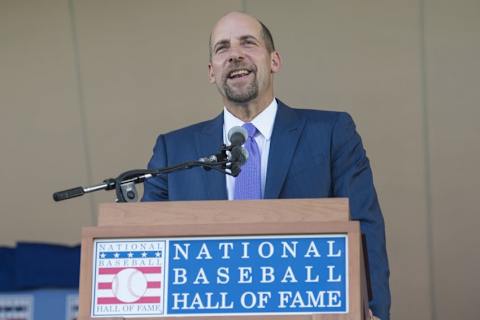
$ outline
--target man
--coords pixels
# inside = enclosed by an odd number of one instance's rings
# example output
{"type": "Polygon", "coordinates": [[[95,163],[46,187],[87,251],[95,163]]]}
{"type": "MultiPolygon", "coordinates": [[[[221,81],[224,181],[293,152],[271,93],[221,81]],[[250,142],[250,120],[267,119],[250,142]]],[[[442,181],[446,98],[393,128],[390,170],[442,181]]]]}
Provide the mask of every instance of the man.
{"type": "Polygon", "coordinates": [[[145,184],[144,201],[173,200],[208,200],[229,199],[349,197],[352,218],[361,222],[362,232],[366,235],[373,296],[370,307],[374,315],[384,320],[389,319],[390,297],[388,280],[389,272],[385,245],[384,222],[378,203],[368,160],[352,120],[346,113],[311,110],[292,109],[273,97],[273,76],[281,69],[281,57],[275,49],[270,31],[257,19],[241,12],[232,12],[222,17],[211,32],[210,45],[209,81],[217,86],[224,104],[224,112],[215,119],[190,126],[158,137],[148,168],[160,168],[216,153],[219,145],[228,141],[226,134],[233,126],[244,125],[250,133],[245,145],[251,155],[237,178],[198,168],[148,180],[145,184]]]}

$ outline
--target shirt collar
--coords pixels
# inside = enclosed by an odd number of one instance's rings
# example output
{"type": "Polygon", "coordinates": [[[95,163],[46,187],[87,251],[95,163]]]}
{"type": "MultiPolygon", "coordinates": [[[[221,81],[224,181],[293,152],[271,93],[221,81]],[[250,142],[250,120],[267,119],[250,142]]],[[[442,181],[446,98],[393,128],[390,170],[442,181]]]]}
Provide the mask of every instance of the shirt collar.
{"type": "MultiPolygon", "coordinates": [[[[274,98],[267,108],[255,117],[251,122],[255,126],[259,132],[267,141],[271,139],[272,132],[276,114],[278,107],[276,99],[274,98]]],[[[229,131],[232,127],[238,126],[242,126],[245,122],[237,118],[224,107],[224,132],[226,136],[229,131]]],[[[223,139],[227,142],[228,140],[223,139]]]]}

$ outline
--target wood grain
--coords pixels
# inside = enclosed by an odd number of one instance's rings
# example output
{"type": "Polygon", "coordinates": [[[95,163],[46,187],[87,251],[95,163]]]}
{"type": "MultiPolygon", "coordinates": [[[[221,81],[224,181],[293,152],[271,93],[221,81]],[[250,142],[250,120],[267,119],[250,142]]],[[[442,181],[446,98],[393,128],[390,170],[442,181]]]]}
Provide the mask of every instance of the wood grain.
{"type": "Polygon", "coordinates": [[[241,223],[245,222],[256,223],[285,222],[300,222],[317,221],[321,222],[338,221],[349,221],[349,215],[348,198],[329,198],[327,199],[298,199],[227,201],[188,201],[176,202],[172,201],[144,203],[126,203],[122,204],[112,203],[101,204],[99,209],[98,226],[112,226],[126,225],[131,226],[146,225],[169,225],[182,224],[186,222],[203,224],[218,223],[241,223]]]}

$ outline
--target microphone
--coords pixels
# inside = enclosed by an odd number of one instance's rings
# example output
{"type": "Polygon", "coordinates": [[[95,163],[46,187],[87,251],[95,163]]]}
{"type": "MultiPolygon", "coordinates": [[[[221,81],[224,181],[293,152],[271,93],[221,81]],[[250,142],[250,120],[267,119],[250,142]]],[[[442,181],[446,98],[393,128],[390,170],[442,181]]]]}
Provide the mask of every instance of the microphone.
{"type": "Polygon", "coordinates": [[[231,151],[229,157],[230,162],[231,160],[230,168],[230,172],[233,177],[237,177],[240,173],[241,170],[240,167],[245,164],[245,163],[248,159],[249,155],[247,150],[242,146],[235,146],[231,151]]]}
{"type": "Polygon", "coordinates": [[[248,133],[246,129],[240,126],[235,126],[230,129],[228,133],[228,139],[233,147],[243,145],[248,137],[248,133]]]}
{"type": "Polygon", "coordinates": [[[236,146],[231,149],[229,158],[227,159],[233,162],[238,163],[240,166],[244,164],[248,160],[249,154],[247,150],[242,146],[236,146]]]}
{"type": "MultiPolygon", "coordinates": [[[[198,161],[207,164],[215,164],[219,162],[227,161],[231,163],[228,168],[233,176],[237,176],[240,172],[240,167],[245,164],[249,156],[248,151],[242,146],[245,142],[248,136],[248,133],[246,129],[240,126],[235,126],[230,129],[227,135],[230,145],[228,146],[223,145],[219,153],[210,155],[205,157],[199,158],[198,161]]],[[[209,170],[212,168],[204,165],[204,169],[209,170]]]]}
{"type": "Polygon", "coordinates": [[[225,147],[220,151],[230,151],[230,154],[228,155],[222,152],[204,157],[199,158],[198,161],[206,163],[213,163],[228,160],[234,162],[240,162],[240,166],[244,164],[248,158],[248,151],[244,148],[242,146],[245,142],[248,136],[246,129],[240,126],[235,126],[230,129],[227,135],[228,139],[230,142],[230,146],[225,147]]]}
{"type": "Polygon", "coordinates": [[[231,144],[230,147],[230,155],[229,159],[231,162],[238,163],[239,166],[243,165],[247,160],[249,155],[247,150],[242,146],[245,142],[248,136],[248,133],[246,129],[240,126],[235,126],[230,129],[228,133],[228,138],[231,144]]]}
{"type": "Polygon", "coordinates": [[[248,151],[242,146],[245,142],[248,136],[248,133],[246,129],[240,126],[235,126],[230,129],[228,133],[228,138],[231,144],[229,159],[231,162],[231,168],[230,166],[232,176],[236,177],[241,172],[240,167],[245,164],[249,156],[248,151]]]}

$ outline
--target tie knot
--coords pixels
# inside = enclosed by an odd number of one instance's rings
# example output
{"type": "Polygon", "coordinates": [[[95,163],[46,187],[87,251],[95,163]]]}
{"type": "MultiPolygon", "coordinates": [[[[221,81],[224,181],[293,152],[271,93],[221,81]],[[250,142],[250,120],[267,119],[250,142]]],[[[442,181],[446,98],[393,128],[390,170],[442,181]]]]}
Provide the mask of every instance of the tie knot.
{"type": "Polygon", "coordinates": [[[253,138],[257,130],[257,128],[251,123],[244,123],[242,127],[246,129],[248,133],[248,137],[251,138],[253,138]]]}

